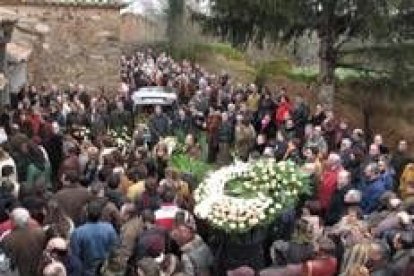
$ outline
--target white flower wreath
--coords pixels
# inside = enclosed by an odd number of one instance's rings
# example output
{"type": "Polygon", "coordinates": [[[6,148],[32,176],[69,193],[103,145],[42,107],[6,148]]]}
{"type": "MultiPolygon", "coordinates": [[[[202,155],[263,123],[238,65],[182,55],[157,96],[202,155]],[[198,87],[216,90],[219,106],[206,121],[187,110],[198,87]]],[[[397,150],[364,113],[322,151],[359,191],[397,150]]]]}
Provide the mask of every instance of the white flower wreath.
{"type": "Polygon", "coordinates": [[[297,201],[299,194],[309,192],[309,188],[306,184],[307,176],[300,171],[298,166],[289,161],[277,163],[271,160],[259,160],[259,161],[247,163],[236,163],[232,165],[224,167],[210,174],[206,178],[194,192],[196,202],[195,213],[198,218],[207,220],[214,227],[219,228],[229,232],[244,232],[258,225],[265,225],[269,223],[284,209],[291,206],[297,201]]]}

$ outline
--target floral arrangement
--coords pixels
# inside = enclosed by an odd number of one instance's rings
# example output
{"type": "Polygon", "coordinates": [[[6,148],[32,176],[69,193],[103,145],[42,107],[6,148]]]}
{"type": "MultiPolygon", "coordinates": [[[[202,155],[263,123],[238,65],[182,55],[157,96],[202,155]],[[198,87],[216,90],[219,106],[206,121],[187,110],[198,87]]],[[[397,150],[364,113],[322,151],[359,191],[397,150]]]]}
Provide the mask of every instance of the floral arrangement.
{"type": "Polygon", "coordinates": [[[211,170],[212,166],[202,160],[193,158],[185,153],[185,146],[183,142],[180,142],[180,138],[171,137],[167,137],[162,140],[167,146],[170,157],[170,165],[178,171],[184,173],[188,173],[192,175],[199,184],[203,180],[207,173],[211,170]]]}
{"type": "Polygon", "coordinates": [[[198,183],[200,183],[206,175],[211,168],[211,167],[208,163],[192,158],[188,155],[184,153],[178,152],[176,152],[171,156],[170,161],[171,166],[180,172],[184,173],[188,173],[192,175],[198,183]]]}
{"type": "Polygon", "coordinates": [[[230,232],[243,233],[257,226],[266,225],[273,221],[277,215],[287,208],[292,206],[298,199],[300,194],[309,193],[309,187],[307,184],[308,177],[300,171],[298,166],[294,163],[290,161],[283,161],[278,163],[269,159],[265,159],[254,162],[244,163],[237,163],[220,169],[208,175],[205,179],[195,191],[195,198],[196,202],[195,213],[200,219],[205,219],[214,227],[230,232]]]}
{"type": "Polygon", "coordinates": [[[114,142],[117,147],[120,148],[124,148],[128,147],[131,143],[132,142],[132,138],[127,127],[124,126],[117,131],[117,130],[110,129],[108,132],[108,134],[114,142]]]}

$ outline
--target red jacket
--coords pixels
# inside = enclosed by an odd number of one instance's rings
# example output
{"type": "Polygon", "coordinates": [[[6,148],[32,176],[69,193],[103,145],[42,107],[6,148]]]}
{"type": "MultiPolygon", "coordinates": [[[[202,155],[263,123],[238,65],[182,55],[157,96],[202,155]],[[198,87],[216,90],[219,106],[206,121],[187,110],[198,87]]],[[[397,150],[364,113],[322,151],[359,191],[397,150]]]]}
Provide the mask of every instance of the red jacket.
{"type": "Polygon", "coordinates": [[[31,115],[29,120],[30,120],[31,127],[33,132],[33,136],[38,136],[39,134],[40,128],[42,123],[42,119],[40,115],[34,114],[32,115],[31,115]]]}
{"type": "Polygon", "coordinates": [[[312,260],[309,261],[304,264],[303,271],[304,269],[303,274],[305,276],[332,276],[336,275],[337,269],[337,262],[336,258],[332,257],[326,257],[328,258],[323,258],[312,260]]]}
{"type": "Polygon", "coordinates": [[[281,102],[278,106],[276,110],[275,117],[276,124],[279,126],[283,124],[286,118],[290,113],[292,109],[290,102],[281,102]]]}
{"type": "Polygon", "coordinates": [[[323,172],[321,177],[321,181],[319,185],[318,194],[318,199],[321,206],[322,210],[326,211],[329,208],[331,201],[333,195],[336,190],[337,186],[337,178],[339,171],[339,169],[331,170],[333,169],[325,169],[323,172]]]}
{"type": "Polygon", "coordinates": [[[173,204],[169,204],[163,203],[159,209],[155,211],[155,220],[156,220],[155,224],[160,227],[164,229],[169,231],[173,229],[175,219],[176,215],[180,210],[181,209],[177,206],[173,204]]]}

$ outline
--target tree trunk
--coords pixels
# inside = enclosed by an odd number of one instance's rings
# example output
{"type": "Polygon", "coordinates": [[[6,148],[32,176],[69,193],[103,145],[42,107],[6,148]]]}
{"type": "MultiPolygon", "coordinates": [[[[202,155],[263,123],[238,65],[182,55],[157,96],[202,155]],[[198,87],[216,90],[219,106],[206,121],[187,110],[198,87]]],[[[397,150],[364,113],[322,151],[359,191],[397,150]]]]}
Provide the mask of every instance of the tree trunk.
{"type": "Polygon", "coordinates": [[[320,46],[319,47],[319,77],[320,85],[319,102],[324,105],[329,109],[332,109],[334,101],[335,85],[336,54],[334,48],[334,43],[333,34],[329,27],[324,32],[320,32],[319,35],[320,46]]]}
{"type": "Polygon", "coordinates": [[[185,5],[185,0],[168,0],[167,21],[167,35],[170,45],[174,52],[183,42],[182,40],[184,35],[184,27],[185,5]]]}

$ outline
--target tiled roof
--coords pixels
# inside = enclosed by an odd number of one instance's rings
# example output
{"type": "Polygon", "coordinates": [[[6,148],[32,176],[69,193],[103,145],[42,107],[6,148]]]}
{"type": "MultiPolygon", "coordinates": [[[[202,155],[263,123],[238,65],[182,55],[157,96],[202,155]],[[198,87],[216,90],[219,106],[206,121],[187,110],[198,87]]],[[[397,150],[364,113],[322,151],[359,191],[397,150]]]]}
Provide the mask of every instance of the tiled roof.
{"type": "Polygon", "coordinates": [[[58,5],[79,6],[88,6],[109,7],[120,7],[124,6],[126,1],[122,0],[9,0],[9,2],[13,2],[16,4],[22,4],[43,5],[58,5]]]}
{"type": "Polygon", "coordinates": [[[15,22],[18,18],[16,13],[8,9],[6,9],[2,7],[0,7],[0,22],[4,22],[8,21],[11,22],[15,22]]]}

